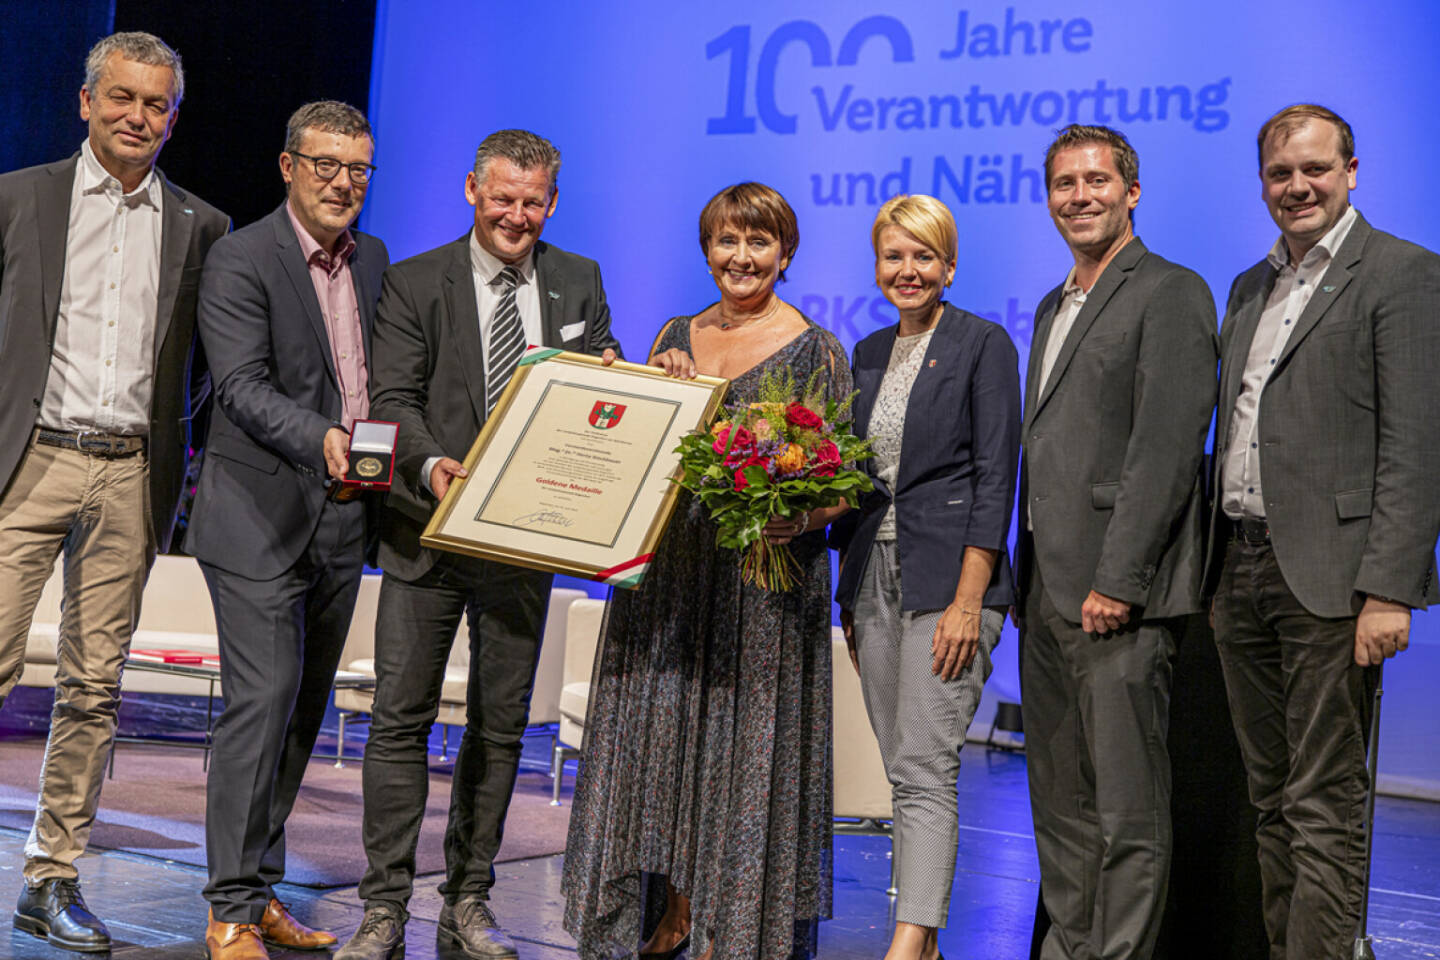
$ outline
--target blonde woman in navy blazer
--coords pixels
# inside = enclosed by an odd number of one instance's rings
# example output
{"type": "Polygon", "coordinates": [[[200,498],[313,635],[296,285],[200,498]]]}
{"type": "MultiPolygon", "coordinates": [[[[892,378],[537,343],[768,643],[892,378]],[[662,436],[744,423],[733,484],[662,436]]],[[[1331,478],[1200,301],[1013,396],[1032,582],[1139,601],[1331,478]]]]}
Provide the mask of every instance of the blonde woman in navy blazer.
{"type": "Polygon", "coordinates": [[[934,197],[901,195],[883,205],[872,228],[877,286],[899,310],[900,322],[866,337],[854,350],[855,428],[873,441],[877,456],[864,463],[876,487],[840,525],[841,566],[837,594],[852,661],[860,674],[866,705],[892,784],[899,895],[894,936],[885,960],[932,960],[939,956],[937,930],[946,923],[958,838],[957,794],[958,752],[975,712],[1012,594],[1012,576],[1006,547],[1015,491],[1021,411],[1017,353],[1004,329],[941,300],[955,272],[957,235],[950,211],[934,197]]]}

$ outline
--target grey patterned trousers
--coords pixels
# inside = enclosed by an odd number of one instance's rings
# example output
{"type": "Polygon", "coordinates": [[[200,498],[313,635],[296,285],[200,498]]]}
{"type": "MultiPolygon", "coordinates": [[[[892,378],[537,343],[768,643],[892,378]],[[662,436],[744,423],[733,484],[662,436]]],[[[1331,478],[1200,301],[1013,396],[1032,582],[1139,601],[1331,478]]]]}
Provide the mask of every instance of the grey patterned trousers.
{"type": "Polygon", "coordinates": [[[960,750],[992,667],[991,654],[1000,637],[1005,613],[989,608],[982,610],[979,648],[974,661],[955,679],[946,683],[932,672],[931,642],[943,610],[902,611],[898,552],[894,541],[877,541],[872,548],[856,599],[854,628],[865,702],[892,787],[894,847],[898,891],[896,921],[928,927],[945,927],[958,847],[957,782],[960,750]]]}

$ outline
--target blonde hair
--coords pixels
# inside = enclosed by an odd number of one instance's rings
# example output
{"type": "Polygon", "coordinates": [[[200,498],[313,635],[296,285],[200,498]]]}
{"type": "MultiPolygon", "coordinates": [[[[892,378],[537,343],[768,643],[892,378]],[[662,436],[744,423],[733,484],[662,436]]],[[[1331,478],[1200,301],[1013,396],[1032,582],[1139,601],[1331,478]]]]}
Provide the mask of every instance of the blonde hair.
{"type": "Polygon", "coordinates": [[[887,201],[878,212],[872,228],[872,247],[878,259],[881,232],[888,226],[896,226],[906,231],[935,253],[948,265],[956,263],[958,248],[958,233],[952,214],[945,204],[932,196],[899,194],[887,201]]]}

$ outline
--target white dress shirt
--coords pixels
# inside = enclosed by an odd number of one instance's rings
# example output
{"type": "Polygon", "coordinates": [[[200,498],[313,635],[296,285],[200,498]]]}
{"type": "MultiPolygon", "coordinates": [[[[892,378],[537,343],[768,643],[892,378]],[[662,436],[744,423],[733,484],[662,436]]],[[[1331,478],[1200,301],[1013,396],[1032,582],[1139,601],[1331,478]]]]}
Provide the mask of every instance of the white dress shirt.
{"type": "Polygon", "coordinates": [[[1088,291],[1083,290],[1075,278],[1075,268],[1072,267],[1064,283],[1054,318],[1048,333],[1042,357],[1040,384],[1036,395],[1037,401],[1043,393],[1060,351],[1071,329],[1076,318],[1086,302],[1088,291]]]}
{"type": "Polygon", "coordinates": [[[87,140],[82,146],[72,189],[67,229],[65,264],[50,368],[39,417],[42,427],[68,431],[86,430],[125,435],[148,436],[152,389],[162,223],[162,185],[153,168],[135,191],[125,195],[119,182],[101,166],[87,140]]]}
{"type": "MultiPolygon", "coordinates": [[[[482,348],[485,358],[490,356],[490,327],[503,290],[503,285],[496,281],[505,266],[514,266],[520,274],[516,289],[516,303],[527,345],[543,344],[543,334],[540,299],[532,250],[521,263],[507,265],[480,245],[472,228],[469,241],[472,277],[476,293],[476,303],[482,348]]],[[[421,479],[427,490],[434,492],[430,485],[431,472],[441,457],[431,457],[423,464],[421,479]]],[[[467,451],[459,451],[462,457],[467,451]]]]}
{"type": "MultiPolygon", "coordinates": [[[[1079,313],[1085,304],[1088,294],[1075,279],[1076,272],[1073,266],[1063,285],[1060,299],[1044,345],[1042,357],[1039,386],[1036,392],[1036,402],[1042,396],[1061,349],[1079,313]]],[[[1028,502],[1026,508],[1025,525],[1027,530],[1034,530],[1028,502]]]]}
{"type": "MultiPolygon", "coordinates": [[[[490,356],[490,327],[504,286],[496,281],[506,264],[481,247],[472,229],[469,244],[482,348],[486,357],[490,356]]],[[[516,302],[527,344],[538,345],[543,341],[539,296],[532,250],[523,261],[513,265],[520,275],[516,290],[516,302]]]]}
{"type": "Polygon", "coordinates": [[[1262,392],[1297,323],[1357,218],[1353,205],[1302,259],[1298,267],[1290,263],[1288,246],[1283,236],[1277,240],[1266,257],[1278,273],[1256,328],[1244,370],[1242,382],[1229,425],[1228,446],[1222,469],[1222,509],[1231,520],[1246,517],[1260,519],[1266,517],[1260,473],[1258,419],[1262,392]]]}

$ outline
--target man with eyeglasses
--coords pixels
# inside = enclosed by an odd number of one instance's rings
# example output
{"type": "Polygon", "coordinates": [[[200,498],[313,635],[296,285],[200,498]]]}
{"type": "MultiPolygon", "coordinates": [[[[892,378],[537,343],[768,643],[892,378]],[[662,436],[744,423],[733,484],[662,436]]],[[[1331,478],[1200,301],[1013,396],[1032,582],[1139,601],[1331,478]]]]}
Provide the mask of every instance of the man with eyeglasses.
{"type": "Polygon", "coordinates": [[[115,731],[121,671],[139,615],[142,594],[156,551],[168,552],[186,468],[192,377],[203,369],[194,362],[196,283],[207,249],[230,228],[227,216],[167,180],[154,164],[173,129],[186,84],[179,56],[149,32],[123,32],[103,38],[88,53],[78,106],[89,134],[73,157],[0,175],[0,615],[0,704],[20,679],[33,613],[58,556],[64,551],[64,605],[56,643],[55,696],[32,829],[24,846],[23,883],[13,917],[14,927],[66,949],[101,953],[112,944],[105,924],[88,911],[79,888],[76,860],[86,848],[115,731]]]}
{"type": "Polygon", "coordinates": [[[304,105],[291,116],[279,165],[288,196],[275,212],[217,243],[205,265],[200,291],[199,330],[213,376],[216,402],[185,547],[199,560],[209,588],[217,622],[225,709],[216,725],[207,799],[208,926],[205,940],[211,960],[265,960],[265,942],[289,949],[322,949],[336,942],[334,935],[305,928],[275,899],[274,888],[285,876],[285,826],[322,720],[356,599],[370,531],[366,502],[340,483],[347,471],[348,430],[368,413],[370,337],[388,251],[380,240],[352,230],[374,171],[372,130],[363,114],[343,102],[321,101],[304,105]]]}

